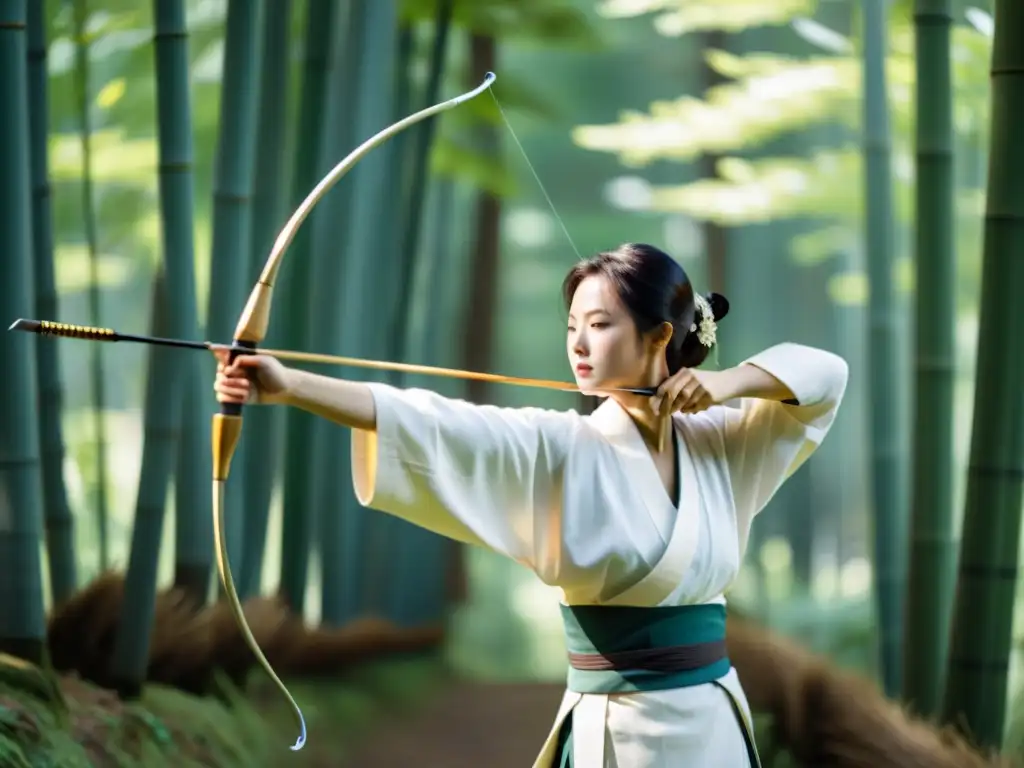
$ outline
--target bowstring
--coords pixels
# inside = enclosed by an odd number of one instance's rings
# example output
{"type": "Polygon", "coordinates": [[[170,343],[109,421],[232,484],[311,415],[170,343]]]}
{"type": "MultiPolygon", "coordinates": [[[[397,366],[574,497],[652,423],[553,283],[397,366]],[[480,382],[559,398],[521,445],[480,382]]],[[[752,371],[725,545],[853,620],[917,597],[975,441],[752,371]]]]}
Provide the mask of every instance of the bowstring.
{"type": "MultiPolygon", "coordinates": [[[[495,103],[503,122],[511,135],[534,179],[547,202],[554,216],[578,259],[582,261],[583,257],[571,235],[563,219],[559,213],[547,189],[535,167],[531,161],[505,112],[492,87],[488,91],[495,103]]],[[[719,355],[720,343],[715,343],[710,351],[709,358],[715,370],[721,370],[721,364],[719,355]]]]}
{"type": "Polygon", "coordinates": [[[501,117],[526,163],[532,175],[569,243],[579,260],[584,259],[571,235],[563,219],[559,213],[548,191],[539,174],[531,161],[506,114],[492,87],[488,90],[495,103],[501,117]]]}

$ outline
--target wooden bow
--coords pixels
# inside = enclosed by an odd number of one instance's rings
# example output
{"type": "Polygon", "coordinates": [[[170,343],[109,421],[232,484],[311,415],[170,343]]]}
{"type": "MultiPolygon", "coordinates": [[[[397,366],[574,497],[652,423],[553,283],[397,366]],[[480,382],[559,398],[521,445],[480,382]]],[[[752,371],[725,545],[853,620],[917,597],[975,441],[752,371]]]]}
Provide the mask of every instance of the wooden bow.
{"type": "MultiPolygon", "coordinates": [[[[431,116],[455,107],[485,91],[497,79],[493,73],[487,73],[483,83],[472,90],[444,102],[426,108],[395,123],[364,142],[333,168],[307,196],[290,218],[276,239],[260,277],[249,297],[235,330],[233,347],[229,355],[230,360],[246,351],[254,353],[265,337],[269,322],[273,287],[285,252],[293,240],[300,226],[323,196],[370,151],[405,129],[431,116]]],[[[263,654],[246,621],[229,566],[225,540],[223,515],[225,490],[231,463],[242,428],[242,404],[222,403],[219,412],[213,416],[211,432],[213,463],[213,520],[218,570],[225,593],[244,638],[261,665],[286,698],[294,712],[301,733],[291,750],[301,750],[306,740],[306,724],[300,708],[263,654]]]]}

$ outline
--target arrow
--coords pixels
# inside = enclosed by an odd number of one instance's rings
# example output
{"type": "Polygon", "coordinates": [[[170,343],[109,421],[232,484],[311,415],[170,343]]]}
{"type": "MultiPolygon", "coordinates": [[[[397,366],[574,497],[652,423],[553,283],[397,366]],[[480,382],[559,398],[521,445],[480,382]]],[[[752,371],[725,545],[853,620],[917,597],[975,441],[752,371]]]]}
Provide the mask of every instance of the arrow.
{"type": "MultiPolygon", "coordinates": [[[[126,342],[212,351],[222,350],[242,354],[256,354],[289,361],[345,366],[359,368],[481,381],[570,392],[581,392],[577,385],[560,381],[511,376],[415,364],[369,360],[328,354],[259,348],[254,353],[252,349],[235,345],[123,333],[110,329],[40,320],[18,319],[9,327],[8,331],[21,331],[46,336],[105,342],[126,342]]],[[[646,396],[656,395],[656,388],[607,388],[587,391],[622,392],[646,396]]]]}

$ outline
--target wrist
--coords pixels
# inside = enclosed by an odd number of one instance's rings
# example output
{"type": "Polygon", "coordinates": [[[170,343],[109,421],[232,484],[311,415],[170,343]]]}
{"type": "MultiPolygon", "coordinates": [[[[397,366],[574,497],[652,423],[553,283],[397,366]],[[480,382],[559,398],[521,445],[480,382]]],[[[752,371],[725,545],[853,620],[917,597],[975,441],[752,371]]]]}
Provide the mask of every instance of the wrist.
{"type": "Polygon", "coordinates": [[[745,384],[744,373],[740,366],[726,369],[716,372],[717,375],[713,395],[716,404],[721,404],[744,396],[745,384]]]}
{"type": "Polygon", "coordinates": [[[726,395],[719,402],[743,398],[753,398],[780,401],[784,402],[794,400],[795,396],[786,385],[774,376],[755,364],[749,363],[744,363],[738,366],[723,371],[725,381],[722,388],[726,395]]]}
{"type": "Polygon", "coordinates": [[[303,371],[298,370],[284,366],[282,373],[282,379],[283,385],[281,391],[277,393],[273,396],[273,402],[285,405],[300,407],[303,399],[302,395],[303,389],[303,371]]]}

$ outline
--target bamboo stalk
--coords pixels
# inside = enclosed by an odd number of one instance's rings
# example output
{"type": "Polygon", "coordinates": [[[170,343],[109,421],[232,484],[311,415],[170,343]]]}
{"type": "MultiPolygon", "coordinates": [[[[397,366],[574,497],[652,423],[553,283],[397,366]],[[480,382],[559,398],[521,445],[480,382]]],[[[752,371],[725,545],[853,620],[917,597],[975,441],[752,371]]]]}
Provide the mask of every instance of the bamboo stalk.
{"type": "Polygon", "coordinates": [[[939,714],[955,575],[956,545],[953,510],[953,438],[956,296],[952,81],[951,46],[952,0],[916,0],[914,16],[917,45],[916,148],[916,345],[911,520],[902,691],[904,699],[924,717],[939,714]]]}
{"type": "MultiPolygon", "coordinates": [[[[35,344],[38,373],[39,407],[37,417],[39,426],[46,539],[52,605],[58,605],[73,595],[77,582],[77,563],[75,549],[75,521],[70,508],[64,476],[65,444],[62,423],[64,389],[57,347],[52,345],[35,344]]],[[[28,5],[28,34],[29,118],[31,141],[33,252],[36,312],[56,315],[58,304],[53,253],[52,192],[49,180],[48,155],[49,97],[47,63],[46,2],[39,0],[28,5]]]]}
{"type": "Polygon", "coordinates": [[[1019,557],[1022,501],[1024,494],[1024,355],[1020,355],[1024,310],[1019,298],[1024,289],[1024,150],[1017,133],[1024,107],[1024,49],[1017,43],[1024,34],[1024,6],[1016,0],[996,0],[991,69],[990,157],[987,188],[973,420],[958,575],[942,720],[955,725],[983,747],[998,747],[1003,738],[1019,557]]]}
{"type": "MultiPolygon", "coordinates": [[[[93,170],[91,143],[92,124],[90,110],[89,44],[87,38],[88,9],[86,0],[77,0],[72,4],[75,38],[76,99],[79,112],[82,159],[82,213],[89,267],[89,284],[88,297],[90,322],[98,325],[101,321],[101,303],[100,298],[98,237],[92,178],[93,170]]],[[[105,570],[109,565],[107,469],[108,442],[106,433],[104,371],[101,347],[93,347],[89,362],[93,417],[94,445],[96,460],[94,483],[95,514],[99,544],[99,570],[105,570]]]]}
{"type": "Polygon", "coordinates": [[[870,434],[874,531],[875,594],[878,608],[880,674],[886,695],[898,696],[901,682],[901,644],[905,585],[906,517],[903,425],[901,411],[898,342],[900,332],[893,265],[894,250],[892,144],[886,72],[888,0],[864,0],[863,21],[865,216],[865,237],[870,290],[868,314],[869,328],[869,352],[870,434]]]}

